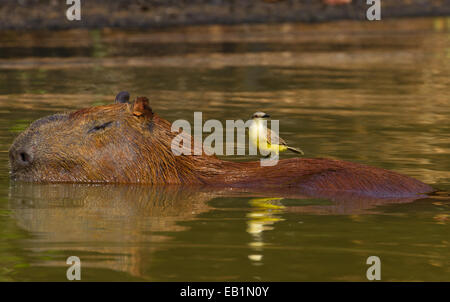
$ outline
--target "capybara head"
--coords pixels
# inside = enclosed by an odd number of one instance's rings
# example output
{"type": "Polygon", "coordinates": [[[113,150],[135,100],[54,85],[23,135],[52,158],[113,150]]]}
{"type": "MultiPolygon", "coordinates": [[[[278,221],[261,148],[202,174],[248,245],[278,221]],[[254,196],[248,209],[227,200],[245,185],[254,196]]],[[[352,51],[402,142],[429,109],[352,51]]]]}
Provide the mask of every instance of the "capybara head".
{"type": "Polygon", "coordinates": [[[171,132],[170,123],[160,118],[152,112],[147,98],[139,97],[132,103],[128,103],[128,93],[122,93],[118,95],[114,104],[83,109],[72,113],[57,114],[40,119],[31,124],[26,130],[17,137],[9,151],[12,179],[26,181],[49,182],[95,182],[140,183],[190,183],[186,179],[195,181],[190,168],[195,160],[187,158],[180,159],[171,152],[171,140],[177,134],[171,132]]]}

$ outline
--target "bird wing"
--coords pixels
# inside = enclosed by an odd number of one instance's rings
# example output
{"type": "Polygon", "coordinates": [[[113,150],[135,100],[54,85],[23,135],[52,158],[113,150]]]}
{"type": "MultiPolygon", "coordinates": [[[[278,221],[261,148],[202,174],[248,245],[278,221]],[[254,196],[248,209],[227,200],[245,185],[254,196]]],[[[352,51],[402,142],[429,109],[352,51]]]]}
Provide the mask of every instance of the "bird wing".
{"type": "Polygon", "coordinates": [[[267,140],[268,144],[271,144],[272,138],[275,140],[276,137],[278,141],[278,145],[286,145],[287,147],[287,143],[273,131],[272,130],[267,128],[267,140]]]}

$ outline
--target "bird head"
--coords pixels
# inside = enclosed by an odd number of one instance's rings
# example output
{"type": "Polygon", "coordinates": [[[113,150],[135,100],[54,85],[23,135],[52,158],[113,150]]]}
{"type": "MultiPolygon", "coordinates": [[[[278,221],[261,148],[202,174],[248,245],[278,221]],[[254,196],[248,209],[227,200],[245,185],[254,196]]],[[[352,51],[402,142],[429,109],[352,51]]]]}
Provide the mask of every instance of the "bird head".
{"type": "Polygon", "coordinates": [[[267,114],[263,112],[256,112],[252,115],[252,119],[265,119],[270,118],[270,115],[267,114]]]}

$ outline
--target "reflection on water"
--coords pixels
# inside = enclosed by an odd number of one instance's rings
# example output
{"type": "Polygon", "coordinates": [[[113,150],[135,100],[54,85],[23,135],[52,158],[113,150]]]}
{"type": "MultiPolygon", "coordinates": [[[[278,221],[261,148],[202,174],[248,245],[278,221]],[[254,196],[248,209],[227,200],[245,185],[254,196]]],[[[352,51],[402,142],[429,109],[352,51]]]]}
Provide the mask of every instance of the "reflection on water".
{"type": "Polygon", "coordinates": [[[278,214],[282,213],[285,207],[279,202],[284,198],[256,198],[250,200],[250,204],[254,209],[247,214],[248,219],[247,226],[247,232],[252,235],[253,239],[249,244],[255,251],[258,254],[252,254],[248,256],[250,260],[257,262],[262,260],[263,256],[261,253],[264,247],[263,232],[274,229],[271,225],[283,220],[278,214]]]}
{"type": "MultiPolygon", "coordinates": [[[[375,232],[382,244],[371,248],[391,258],[408,257],[429,259],[440,269],[448,270],[445,263],[448,258],[448,241],[439,238],[446,233],[450,203],[449,197],[417,201],[410,207],[386,212],[374,204],[399,204],[413,200],[367,200],[349,197],[335,201],[297,196],[264,198],[248,197],[258,193],[227,191],[210,191],[205,188],[185,188],[177,186],[159,187],[146,186],[59,184],[52,185],[13,183],[9,195],[9,211],[16,227],[30,235],[11,241],[28,255],[32,255],[31,259],[14,259],[13,267],[22,269],[11,276],[18,279],[61,280],[66,256],[76,255],[82,259],[84,278],[88,280],[110,280],[123,279],[122,273],[127,273],[125,280],[261,280],[283,280],[308,279],[289,269],[289,275],[271,275],[270,268],[278,260],[286,265],[297,262],[297,270],[303,261],[297,257],[311,257],[311,253],[329,265],[332,259],[327,259],[334,253],[349,253],[351,258],[363,259],[362,254],[371,252],[359,238],[370,238],[375,232]],[[431,251],[424,252],[416,247],[413,252],[404,252],[395,237],[390,239],[384,228],[380,228],[378,215],[387,216],[383,223],[388,222],[387,230],[400,227],[399,232],[413,240],[408,225],[417,229],[424,228],[415,220],[414,207],[421,205],[422,224],[433,224],[439,227],[431,232],[439,231],[422,247],[430,247],[431,251]],[[236,270],[234,275],[213,274],[198,261],[223,269],[227,262],[232,261],[236,270]],[[345,214],[344,219],[331,216],[328,222],[314,219],[314,214],[345,214]],[[358,230],[358,235],[354,237],[342,232],[353,225],[364,228],[358,230]],[[181,270],[187,260],[197,262],[200,267],[181,270]],[[362,216],[361,209],[372,209],[372,216],[362,216]],[[342,243],[328,242],[335,235],[337,240],[347,237],[342,243]],[[264,267],[261,274],[250,267],[264,267]],[[36,269],[43,273],[33,276],[36,269]],[[247,257],[250,263],[246,263],[242,257],[247,257]],[[324,231],[324,224],[331,223],[324,231]],[[395,217],[404,222],[394,221],[395,217]],[[171,261],[179,264],[174,267],[171,261]]],[[[364,275],[355,274],[352,278],[361,279],[364,275]]],[[[282,192],[264,193],[281,196],[282,192]]],[[[340,274],[332,274],[334,278],[339,278],[340,274]]],[[[314,276],[318,280],[328,277],[314,276]]]]}
{"type": "MultiPolygon", "coordinates": [[[[300,145],[308,157],[328,157],[354,161],[390,169],[412,176],[445,191],[450,189],[449,132],[449,103],[450,47],[448,18],[356,23],[346,22],[310,25],[303,24],[192,27],[157,31],[125,31],[117,30],[19,33],[10,32],[0,35],[0,265],[0,280],[65,280],[66,258],[75,254],[82,259],[82,280],[194,280],[198,281],[279,280],[365,280],[367,256],[378,255],[382,262],[382,280],[450,280],[448,227],[450,208],[448,193],[421,199],[370,199],[351,194],[331,196],[325,192],[299,196],[286,191],[257,192],[215,191],[199,188],[127,186],[49,185],[9,183],[7,151],[14,137],[33,120],[52,113],[112,102],[117,91],[128,90],[133,96],[148,95],[154,111],[171,121],[182,118],[193,122],[193,111],[203,111],[203,119],[248,119],[254,111],[263,110],[280,121],[281,136],[294,145],[300,145]]],[[[236,156],[228,160],[247,160],[256,158],[236,156]]]]}
{"type": "MultiPolygon", "coordinates": [[[[159,232],[178,232],[187,229],[176,222],[193,220],[197,214],[210,210],[206,203],[209,199],[209,194],[176,187],[153,188],[149,187],[117,186],[60,185],[16,184],[10,190],[10,208],[19,227],[38,235],[26,241],[26,246],[36,252],[66,249],[75,255],[84,255],[87,251],[94,254],[83,257],[87,264],[83,267],[105,268],[126,272],[137,277],[142,277],[141,268],[142,262],[141,258],[146,257],[145,261],[151,261],[151,254],[141,255],[139,245],[150,246],[149,252],[156,248],[151,245],[156,242],[163,242],[170,239],[159,232]]],[[[60,266],[59,261],[49,261],[45,259],[34,264],[42,266],[60,266]]]]}

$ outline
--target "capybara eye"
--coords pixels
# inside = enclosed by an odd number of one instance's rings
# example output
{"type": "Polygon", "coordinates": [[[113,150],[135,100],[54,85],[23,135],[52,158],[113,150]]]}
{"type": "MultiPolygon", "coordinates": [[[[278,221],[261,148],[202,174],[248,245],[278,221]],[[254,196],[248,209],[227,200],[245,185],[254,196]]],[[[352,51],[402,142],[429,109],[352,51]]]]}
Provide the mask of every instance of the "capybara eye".
{"type": "Polygon", "coordinates": [[[113,122],[112,121],[108,121],[110,122],[107,122],[103,124],[95,126],[90,129],[89,129],[87,133],[90,133],[105,129],[106,128],[111,126],[113,122]]]}

